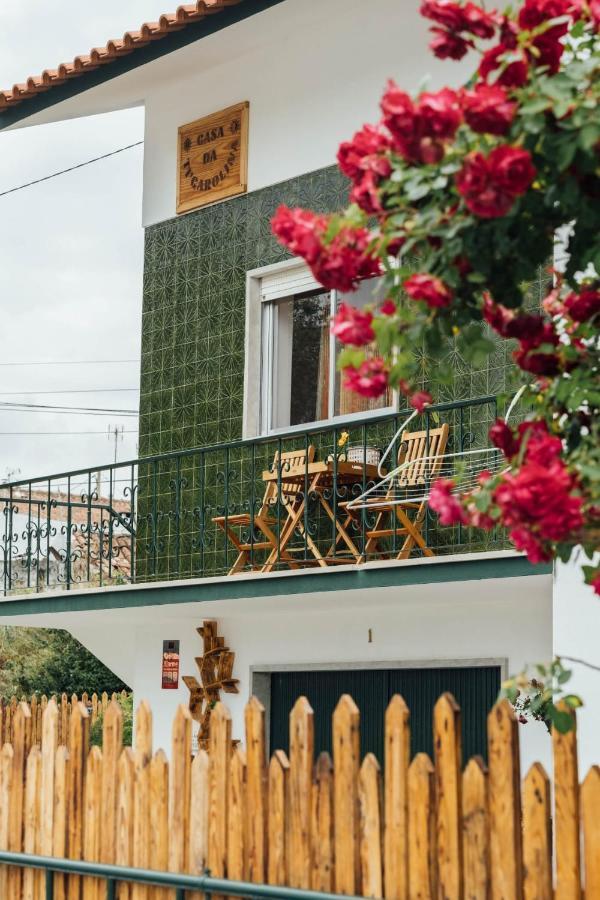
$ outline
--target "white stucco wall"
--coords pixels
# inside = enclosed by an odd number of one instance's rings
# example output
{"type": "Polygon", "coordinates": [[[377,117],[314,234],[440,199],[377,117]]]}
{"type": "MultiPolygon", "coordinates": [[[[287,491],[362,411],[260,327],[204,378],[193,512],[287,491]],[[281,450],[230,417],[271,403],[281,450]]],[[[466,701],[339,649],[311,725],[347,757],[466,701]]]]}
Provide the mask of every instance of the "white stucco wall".
{"type": "MultiPolygon", "coordinates": [[[[554,587],[553,616],[554,654],[576,658],[600,667],[600,600],[584,582],[580,566],[582,562],[590,562],[584,558],[573,561],[566,565],[557,562],[554,587]]],[[[600,671],[565,659],[564,664],[573,671],[573,677],[566,687],[569,691],[580,695],[584,701],[584,708],[578,713],[578,734],[580,774],[584,775],[590,765],[598,763],[600,756],[600,671]]]]}
{"type": "MultiPolygon", "coordinates": [[[[518,671],[525,662],[550,658],[552,646],[551,576],[529,577],[341,592],[304,594],[192,604],[175,608],[163,607],[111,612],[112,622],[92,620],[95,613],[68,626],[73,633],[132,684],[137,703],[145,697],[153,707],[155,743],[168,749],[173,712],[178,702],[188,703],[189,694],[182,682],[178,692],[160,690],[162,640],[179,639],[181,643],[181,674],[196,674],[194,659],[201,651],[201,642],[194,629],[205,618],[217,618],[220,631],[236,654],[234,674],[240,681],[240,693],[224,698],[233,716],[233,736],[243,738],[243,708],[250,694],[250,667],[302,664],[308,665],[338,663],[350,668],[354,663],[402,663],[449,660],[506,659],[508,672],[518,671]],[[368,640],[368,629],[372,629],[372,644],[368,640]]],[[[523,767],[538,759],[549,765],[550,742],[543,726],[529,725],[521,729],[523,767]]]]}
{"type": "Polygon", "coordinates": [[[145,93],[146,117],[144,169],[144,225],[175,216],[176,142],[178,126],[243,100],[250,101],[249,192],[334,163],[338,143],[349,136],[366,121],[378,120],[378,102],[387,79],[392,76],[407,90],[414,91],[429,72],[435,85],[461,80],[468,68],[466,63],[443,65],[427,52],[427,23],[419,14],[417,0],[373,0],[367,5],[361,0],[290,0],[198,42],[164,60],[164,77],[145,93]]]}

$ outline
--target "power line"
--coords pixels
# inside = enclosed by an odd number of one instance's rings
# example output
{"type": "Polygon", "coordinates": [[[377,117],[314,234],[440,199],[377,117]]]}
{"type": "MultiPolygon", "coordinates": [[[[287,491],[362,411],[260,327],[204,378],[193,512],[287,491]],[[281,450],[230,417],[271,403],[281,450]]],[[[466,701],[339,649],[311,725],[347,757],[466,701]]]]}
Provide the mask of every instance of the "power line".
{"type": "MultiPolygon", "coordinates": [[[[0,432],[0,436],[69,436],[73,435],[77,436],[86,435],[106,435],[107,431],[90,430],[92,431],[26,431],[0,432]]],[[[126,429],[121,433],[128,434],[136,434],[138,433],[137,429],[126,429]]]]}
{"type": "Polygon", "coordinates": [[[140,359],[122,359],[120,360],[115,359],[111,360],[69,360],[47,361],[28,361],[0,362],[0,366],[11,366],[15,367],[19,366],[42,366],[65,365],[105,364],[140,363],[140,359]]]}
{"type": "Polygon", "coordinates": [[[43,395],[66,394],[112,393],[113,392],[139,392],[140,388],[101,388],[97,389],[67,389],[45,390],[38,391],[36,390],[14,391],[0,391],[0,396],[43,395]]]}
{"type": "Polygon", "coordinates": [[[108,408],[86,407],[74,407],[62,405],[38,404],[34,404],[4,401],[0,401],[0,410],[5,409],[8,411],[52,411],[58,413],[95,414],[105,415],[116,414],[137,417],[138,413],[134,410],[108,408]]]}
{"type": "Polygon", "coordinates": [[[49,180],[111,157],[141,145],[145,142],[143,140],[125,146],[97,157],[37,179],[28,182],[4,191],[0,192],[0,198],[13,193],[49,180]]]}

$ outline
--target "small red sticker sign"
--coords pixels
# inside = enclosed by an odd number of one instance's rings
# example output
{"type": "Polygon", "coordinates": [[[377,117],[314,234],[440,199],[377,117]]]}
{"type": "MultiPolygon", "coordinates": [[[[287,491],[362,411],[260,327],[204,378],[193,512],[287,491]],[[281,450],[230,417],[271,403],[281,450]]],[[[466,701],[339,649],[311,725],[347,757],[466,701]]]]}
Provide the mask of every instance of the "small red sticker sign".
{"type": "Polygon", "coordinates": [[[180,644],[179,640],[165,640],[163,643],[162,666],[162,689],[177,689],[179,681],[180,652],[180,644]]]}

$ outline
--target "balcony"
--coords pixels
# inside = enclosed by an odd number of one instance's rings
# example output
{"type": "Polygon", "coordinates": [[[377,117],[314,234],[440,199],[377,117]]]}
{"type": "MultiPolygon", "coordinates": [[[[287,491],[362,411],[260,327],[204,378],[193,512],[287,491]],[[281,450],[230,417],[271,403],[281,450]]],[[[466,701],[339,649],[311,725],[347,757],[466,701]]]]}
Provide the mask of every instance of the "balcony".
{"type": "Polygon", "coordinates": [[[407,452],[403,425],[410,413],[385,414],[259,438],[199,448],[0,485],[3,596],[185,579],[357,565],[379,561],[484,552],[508,548],[506,535],[457,526],[441,527],[423,502],[433,476],[464,473],[465,459],[472,460],[471,473],[488,467],[488,428],[499,412],[497,398],[490,396],[432,406],[412,420],[405,430],[421,434],[418,478],[411,468],[412,488],[404,498],[413,530],[404,528],[402,517],[397,515],[398,481],[388,476],[407,452]],[[431,435],[444,433],[445,446],[431,453],[431,435]]]}

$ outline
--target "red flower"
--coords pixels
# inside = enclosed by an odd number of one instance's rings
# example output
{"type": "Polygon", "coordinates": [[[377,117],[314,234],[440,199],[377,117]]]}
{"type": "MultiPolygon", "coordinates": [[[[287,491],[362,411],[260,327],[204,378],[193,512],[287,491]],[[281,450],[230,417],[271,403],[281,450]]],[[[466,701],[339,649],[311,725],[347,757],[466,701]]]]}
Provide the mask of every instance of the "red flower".
{"type": "Polygon", "coordinates": [[[391,149],[391,143],[388,135],[379,128],[367,124],[359,131],[355,133],[351,141],[344,142],[340,145],[337,156],[338,163],[341,171],[354,181],[359,181],[365,172],[372,172],[383,178],[389,176],[391,169],[390,160],[384,155],[391,149]]]}
{"type": "Polygon", "coordinates": [[[310,267],[316,279],[326,288],[348,292],[356,289],[361,280],[380,274],[381,269],[378,259],[369,253],[370,235],[367,229],[345,226],[326,244],[324,238],[328,223],[327,218],[298,208],[290,209],[284,206],[280,206],[271,222],[273,232],[282,244],[295,254],[304,258],[310,267]]]}
{"type": "Polygon", "coordinates": [[[484,218],[495,218],[506,214],[513,204],[514,197],[524,193],[535,177],[535,170],[528,151],[507,145],[502,145],[493,149],[487,158],[480,153],[468,154],[456,179],[457,189],[464,198],[468,208],[477,215],[484,218]]]}
{"type": "Polygon", "coordinates": [[[272,231],[282,244],[288,248],[293,254],[303,257],[310,266],[318,259],[322,251],[322,242],[321,238],[327,227],[327,218],[299,208],[291,209],[283,205],[278,208],[271,222],[272,231]]]}
{"type": "Polygon", "coordinates": [[[530,153],[524,149],[507,145],[498,146],[489,154],[488,159],[492,179],[497,186],[513,196],[525,193],[535,178],[536,170],[532,163],[530,153]]]}
{"type": "Polygon", "coordinates": [[[572,319],[576,322],[583,322],[588,320],[600,313],[600,291],[593,289],[584,289],[578,294],[573,292],[567,296],[564,302],[565,308],[572,319]]]}
{"type": "Polygon", "coordinates": [[[331,332],[341,343],[357,346],[363,346],[372,342],[376,338],[372,326],[373,315],[370,311],[365,312],[345,303],[341,303],[337,312],[331,322],[331,332]]]}
{"type": "Polygon", "coordinates": [[[472,91],[463,91],[461,97],[464,116],[467,123],[475,132],[503,135],[509,128],[515,116],[517,104],[509,99],[505,89],[499,85],[488,85],[480,82],[472,91]]]}
{"type": "Polygon", "coordinates": [[[488,161],[480,152],[473,152],[466,156],[462,168],[455,178],[458,191],[464,198],[467,208],[476,215],[482,218],[494,218],[503,216],[509,211],[513,204],[515,198],[494,184],[492,178],[488,161]]]}
{"type": "Polygon", "coordinates": [[[415,130],[417,114],[411,97],[397,86],[391,79],[381,100],[381,108],[384,118],[384,123],[390,131],[394,137],[412,138],[415,130]]]}
{"type": "Polygon", "coordinates": [[[358,368],[349,367],[343,370],[345,375],[344,388],[367,398],[376,398],[380,396],[386,391],[388,384],[388,371],[383,360],[378,357],[365,360],[358,368]]]}
{"type": "Polygon", "coordinates": [[[596,30],[600,30],[600,0],[589,0],[589,7],[592,20],[594,24],[596,30]]]}
{"type": "Polygon", "coordinates": [[[431,404],[433,399],[430,393],[421,389],[412,394],[409,398],[409,404],[420,413],[422,413],[427,405],[431,404]]]}
{"type": "Polygon", "coordinates": [[[459,500],[453,493],[455,486],[454,482],[450,479],[438,478],[432,486],[429,498],[429,507],[438,513],[440,525],[467,524],[468,520],[466,513],[459,500]]]}
{"type": "Polygon", "coordinates": [[[523,370],[535,375],[540,376],[553,377],[561,371],[560,361],[557,355],[553,353],[542,353],[529,350],[522,347],[514,352],[513,356],[518,366],[523,370]]]}
{"type": "Polygon", "coordinates": [[[383,208],[381,204],[378,188],[380,178],[373,171],[369,171],[363,174],[362,180],[355,184],[351,191],[349,196],[350,202],[355,203],[365,212],[369,215],[373,215],[381,212],[383,208]]]}
{"type": "MultiPolygon", "coordinates": [[[[571,12],[572,0],[526,0],[519,11],[518,24],[521,29],[532,30],[547,21],[566,16],[571,12]]],[[[563,34],[567,32],[568,28],[568,23],[566,22],[558,27],[564,28],[563,34]]]]}
{"type": "Polygon", "coordinates": [[[501,450],[508,459],[516,455],[519,449],[519,442],[515,437],[513,431],[504,420],[497,419],[490,429],[489,436],[493,444],[501,450]]]}
{"type": "Polygon", "coordinates": [[[440,59],[449,59],[460,60],[466,55],[471,45],[469,41],[463,37],[439,27],[434,27],[429,30],[433,35],[429,47],[435,56],[440,59]]]}
{"type": "Polygon", "coordinates": [[[418,110],[423,134],[437,139],[452,139],[462,121],[462,114],[457,93],[449,88],[445,88],[435,93],[424,93],[419,97],[418,110]]]}
{"type": "Polygon", "coordinates": [[[397,308],[395,302],[390,298],[386,298],[383,302],[380,307],[380,312],[386,316],[390,316],[395,314],[397,308]]]}
{"type": "Polygon", "coordinates": [[[593,588],[595,593],[600,596],[600,570],[591,580],[590,584],[593,588]]]}
{"type": "Polygon", "coordinates": [[[414,300],[424,301],[432,308],[437,308],[447,306],[451,303],[453,297],[452,293],[442,280],[434,276],[426,274],[415,274],[407,279],[404,283],[404,288],[409,297],[414,300]]]}
{"type": "Polygon", "coordinates": [[[534,66],[539,67],[548,67],[550,74],[556,74],[560,67],[561,58],[565,48],[563,43],[560,38],[564,32],[555,33],[554,29],[550,29],[546,32],[536,37],[532,42],[532,46],[528,52],[528,56],[534,66]]]}
{"type": "Polygon", "coordinates": [[[491,73],[502,67],[497,79],[497,83],[509,87],[521,87],[526,83],[528,75],[528,64],[526,56],[520,52],[516,53],[505,43],[501,43],[485,52],[480,63],[478,72],[485,81],[491,73]],[[504,59],[505,54],[509,54],[508,59],[504,59]]]}
{"type": "Polygon", "coordinates": [[[463,23],[462,30],[466,31],[476,36],[484,39],[488,39],[492,38],[495,32],[496,22],[494,16],[472,2],[467,2],[462,9],[463,17],[463,23]]]}
{"type": "Polygon", "coordinates": [[[577,535],[583,524],[582,498],[575,493],[576,482],[560,459],[556,458],[547,466],[527,459],[518,472],[504,474],[500,483],[494,492],[493,499],[500,509],[502,523],[511,529],[510,536],[519,549],[524,549],[533,563],[545,558],[548,552],[547,543],[564,541],[577,535]]]}
{"type": "Polygon", "coordinates": [[[452,0],[424,0],[421,5],[420,9],[420,13],[423,17],[428,18],[451,30],[456,31],[462,30],[464,23],[464,15],[462,7],[457,3],[452,0]]]}

